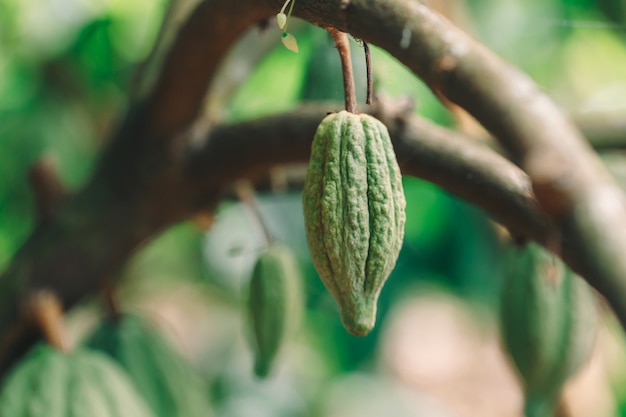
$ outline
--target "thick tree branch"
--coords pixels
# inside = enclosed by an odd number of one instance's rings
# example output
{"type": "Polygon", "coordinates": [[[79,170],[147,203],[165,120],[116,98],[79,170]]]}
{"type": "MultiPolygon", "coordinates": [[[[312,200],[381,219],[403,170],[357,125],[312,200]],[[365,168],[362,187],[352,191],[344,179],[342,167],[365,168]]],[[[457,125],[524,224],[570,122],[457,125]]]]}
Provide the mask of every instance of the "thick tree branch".
{"type": "Polygon", "coordinates": [[[193,13],[180,32],[163,67],[162,73],[157,82],[153,93],[149,99],[149,125],[146,131],[152,136],[170,136],[187,127],[193,120],[199,111],[208,87],[225,55],[245,30],[278,12],[280,5],[272,7],[270,2],[245,1],[203,1],[193,13]]]}
{"type": "MultiPolygon", "coordinates": [[[[393,109],[389,106],[375,106],[372,113],[388,126],[399,163],[404,174],[422,178],[440,186],[447,191],[482,208],[497,221],[509,228],[515,235],[544,242],[550,237],[551,229],[547,217],[540,211],[532,192],[530,182],[526,174],[508,160],[469,138],[436,125],[422,118],[410,115],[402,108],[393,109]]],[[[243,178],[259,181],[277,164],[305,163],[309,160],[311,143],[317,127],[328,111],[341,106],[337,103],[305,105],[294,112],[272,116],[233,125],[221,125],[212,130],[201,145],[196,144],[189,149],[187,163],[189,174],[198,184],[197,193],[220,186],[222,181],[231,182],[243,178]]]]}

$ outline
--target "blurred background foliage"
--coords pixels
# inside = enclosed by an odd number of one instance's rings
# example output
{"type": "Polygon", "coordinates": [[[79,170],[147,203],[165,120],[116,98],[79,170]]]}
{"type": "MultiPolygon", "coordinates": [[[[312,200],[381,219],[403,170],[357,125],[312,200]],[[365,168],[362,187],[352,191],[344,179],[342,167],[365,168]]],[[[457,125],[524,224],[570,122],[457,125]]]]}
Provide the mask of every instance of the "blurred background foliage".
{"type": "MultiPolygon", "coordinates": [[[[500,286],[501,232],[483,213],[420,179],[404,178],[408,217],[404,245],[398,263],[381,296],[377,329],[364,339],[350,336],[341,326],[336,306],[316,275],[306,248],[299,193],[290,192],[259,195],[259,205],[272,234],[294,249],[304,271],[307,313],[301,329],[282,352],[274,377],[262,383],[253,378],[241,303],[253,263],[264,242],[258,225],[237,202],[223,202],[210,231],[202,232],[188,223],[173,227],[141,251],[128,268],[122,298],[125,306],[146,309],[169,323],[170,332],[211,385],[210,394],[218,416],[516,416],[522,404],[513,375],[500,352],[494,328],[500,286]]],[[[149,55],[168,7],[168,0],[0,0],[0,268],[4,268],[34,226],[33,202],[26,178],[29,167],[43,155],[53,160],[65,185],[74,190],[86,180],[101,147],[128,103],[127,92],[133,85],[134,70],[149,55]]],[[[626,0],[478,0],[435,2],[447,15],[483,43],[525,72],[572,114],[626,114],[626,0]]],[[[272,21],[269,29],[252,28],[225,64],[240,70],[227,93],[212,98],[212,107],[223,121],[235,122],[291,109],[304,101],[333,100],[341,104],[343,91],[338,58],[329,36],[323,30],[298,21],[290,26],[299,41],[300,53],[295,55],[280,45],[279,34],[272,21]],[[250,58],[246,50],[264,51],[250,58]]],[[[626,415],[626,367],[626,358],[621,333],[613,323],[600,334],[601,359],[578,385],[588,393],[583,398],[572,393],[572,415],[626,415]]],[[[454,118],[419,80],[383,51],[373,47],[375,92],[398,98],[409,96],[416,102],[416,112],[442,125],[453,126],[454,118]]],[[[355,41],[353,51],[359,93],[365,92],[363,52],[355,41]]],[[[76,323],[90,309],[86,306],[73,314],[76,323]]]]}

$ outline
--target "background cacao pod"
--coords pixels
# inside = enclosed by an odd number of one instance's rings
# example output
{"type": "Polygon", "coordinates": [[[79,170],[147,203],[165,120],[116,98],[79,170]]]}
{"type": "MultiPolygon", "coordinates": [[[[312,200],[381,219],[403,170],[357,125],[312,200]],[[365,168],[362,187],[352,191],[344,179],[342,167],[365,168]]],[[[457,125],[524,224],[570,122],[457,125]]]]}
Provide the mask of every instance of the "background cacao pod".
{"type": "Polygon", "coordinates": [[[387,128],[372,116],[341,111],[329,115],[320,124],[313,140],[311,157],[303,192],[303,200],[306,234],[313,261],[322,281],[338,302],[343,324],[350,333],[357,335],[366,335],[375,325],[377,299],[382,287],[395,265],[403,241],[405,218],[405,203],[401,175],[387,128]]]}
{"type": "Polygon", "coordinates": [[[153,417],[151,411],[126,374],[119,366],[103,354],[85,349],[79,349],[67,354],[46,344],[35,347],[24,359],[15,366],[7,377],[0,393],[0,417],[57,417],[80,416],[119,417],[153,417]]]}
{"type": "Polygon", "coordinates": [[[209,390],[205,383],[187,362],[158,331],[153,325],[139,316],[127,313],[122,315],[116,320],[103,320],[90,336],[84,341],[87,347],[105,353],[125,369],[139,393],[145,398],[155,415],[162,417],[208,417],[213,414],[209,401],[209,390]]]}
{"type": "Polygon", "coordinates": [[[567,379],[577,372],[590,356],[595,340],[598,316],[593,292],[586,282],[571,271],[554,255],[533,243],[520,250],[515,250],[511,257],[502,299],[501,316],[501,330],[505,348],[511,357],[520,375],[525,392],[526,401],[525,410],[527,417],[552,417],[561,390],[567,379]]]}
{"type": "Polygon", "coordinates": [[[252,329],[253,345],[255,356],[254,370],[257,376],[264,377],[269,374],[274,360],[288,332],[293,330],[300,318],[303,300],[301,292],[301,274],[297,261],[291,251],[282,245],[270,244],[260,255],[255,264],[249,286],[248,305],[248,314],[252,329]]]}

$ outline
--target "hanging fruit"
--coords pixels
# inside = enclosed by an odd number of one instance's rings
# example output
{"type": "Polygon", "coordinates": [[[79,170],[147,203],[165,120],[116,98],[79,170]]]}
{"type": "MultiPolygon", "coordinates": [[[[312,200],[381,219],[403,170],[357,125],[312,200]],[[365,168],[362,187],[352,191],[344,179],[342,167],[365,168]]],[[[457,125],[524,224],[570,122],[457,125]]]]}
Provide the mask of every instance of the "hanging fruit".
{"type": "Polygon", "coordinates": [[[14,367],[7,377],[0,392],[0,417],[58,417],[81,416],[122,417],[152,417],[153,415],[148,406],[137,391],[126,373],[108,357],[100,353],[83,349],[78,349],[68,353],[63,352],[49,345],[38,345],[21,361],[14,367]]]}
{"type": "Polygon", "coordinates": [[[377,299],[383,285],[394,267],[402,245],[405,220],[405,202],[400,171],[387,129],[381,122],[369,115],[341,111],[327,116],[320,124],[314,137],[311,156],[303,193],[304,214],[307,240],[315,266],[323,282],[339,304],[342,321],[349,332],[356,335],[366,335],[375,325],[377,299]]]}
{"type": "Polygon", "coordinates": [[[270,373],[275,358],[288,335],[296,326],[299,320],[303,303],[301,291],[301,275],[297,261],[291,251],[287,247],[271,242],[268,247],[261,253],[254,267],[249,287],[248,304],[248,315],[252,328],[253,346],[255,354],[254,373],[260,377],[265,377],[270,373]]]}
{"type": "Polygon", "coordinates": [[[527,417],[552,417],[561,390],[566,381],[580,369],[590,356],[595,339],[598,316],[593,292],[586,282],[572,272],[554,255],[535,244],[529,244],[522,250],[515,251],[511,257],[501,302],[501,331],[505,349],[511,357],[521,378],[525,394],[525,412],[527,417]]]}

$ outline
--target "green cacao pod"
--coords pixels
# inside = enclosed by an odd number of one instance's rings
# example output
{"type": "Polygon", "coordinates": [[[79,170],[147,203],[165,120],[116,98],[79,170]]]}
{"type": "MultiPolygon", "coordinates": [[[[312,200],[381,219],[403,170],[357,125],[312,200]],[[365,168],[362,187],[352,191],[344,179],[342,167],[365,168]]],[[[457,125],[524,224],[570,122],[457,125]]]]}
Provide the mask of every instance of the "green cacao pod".
{"type": "Polygon", "coordinates": [[[116,320],[103,320],[85,341],[86,346],[106,354],[125,369],[137,390],[145,399],[155,415],[161,417],[207,417],[213,414],[208,400],[209,394],[208,387],[190,365],[171,345],[152,324],[137,315],[127,313],[122,315],[116,320]]]}
{"type": "Polygon", "coordinates": [[[510,260],[501,304],[501,330],[505,349],[511,357],[520,375],[525,392],[526,402],[525,409],[527,417],[551,417],[564,384],[589,358],[595,340],[598,316],[593,292],[586,282],[571,271],[555,256],[536,244],[529,244],[522,250],[516,250],[510,260]]]}
{"type": "Polygon", "coordinates": [[[282,245],[270,244],[260,255],[255,264],[249,286],[248,305],[248,314],[252,329],[253,345],[255,356],[254,373],[260,377],[266,377],[269,373],[276,356],[289,331],[293,330],[299,319],[302,307],[301,280],[301,274],[297,261],[291,251],[282,245]]]}
{"type": "Polygon", "coordinates": [[[303,205],[307,240],[314,264],[323,282],[338,303],[343,324],[349,332],[355,335],[366,335],[375,325],[377,299],[384,284],[395,265],[403,241],[405,218],[405,201],[400,172],[387,128],[372,116],[342,111],[328,115],[320,124],[313,140],[311,157],[303,192],[303,205]]]}
{"type": "Polygon", "coordinates": [[[123,370],[106,356],[100,353],[82,349],[78,349],[70,353],[65,353],[46,345],[41,345],[36,347],[21,361],[15,366],[7,377],[0,393],[0,417],[67,417],[71,416],[126,417],[153,417],[151,411],[123,370]]]}

